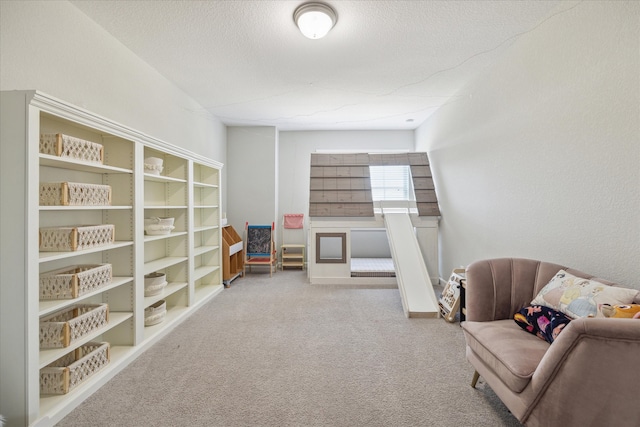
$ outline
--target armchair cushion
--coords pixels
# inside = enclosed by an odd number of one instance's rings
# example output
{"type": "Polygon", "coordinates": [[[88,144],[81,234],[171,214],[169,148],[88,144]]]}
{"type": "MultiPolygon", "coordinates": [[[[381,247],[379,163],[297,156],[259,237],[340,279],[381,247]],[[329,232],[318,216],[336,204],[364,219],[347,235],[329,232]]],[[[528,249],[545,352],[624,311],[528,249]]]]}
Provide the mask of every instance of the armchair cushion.
{"type": "Polygon", "coordinates": [[[573,318],[588,317],[595,317],[599,315],[598,306],[602,304],[631,304],[639,291],[634,289],[609,286],[594,280],[575,276],[561,269],[538,294],[531,302],[532,305],[543,305],[562,312],[573,318]]]}
{"type": "Polygon", "coordinates": [[[512,319],[489,322],[477,322],[467,321],[462,324],[468,346],[475,353],[495,372],[512,391],[519,393],[528,385],[535,370],[549,347],[548,343],[542,340],[536,339],[525,333],[515,324],[512,319]]]}
{"type": "Polygon", "coordinates": [[[539,305],[526,306],[513,316],[516,324],[526,331],[533,334],[551,344],[563,329],[572,319],[565,314],[548,307],[539,305]]]}

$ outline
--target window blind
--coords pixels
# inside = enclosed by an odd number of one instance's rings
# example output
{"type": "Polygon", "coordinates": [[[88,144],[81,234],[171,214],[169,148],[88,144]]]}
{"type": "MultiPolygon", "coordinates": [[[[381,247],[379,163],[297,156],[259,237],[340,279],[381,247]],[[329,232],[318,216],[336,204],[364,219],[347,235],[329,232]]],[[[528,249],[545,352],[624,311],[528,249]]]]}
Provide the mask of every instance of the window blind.
{"type": "Polygon", "coordinates": [[[384,166],[369,166],[370,170],[370,174],[372,197],[373,201],[390,200],[414,200],[410,169],[409,165],[388,165],[384,166]]]}

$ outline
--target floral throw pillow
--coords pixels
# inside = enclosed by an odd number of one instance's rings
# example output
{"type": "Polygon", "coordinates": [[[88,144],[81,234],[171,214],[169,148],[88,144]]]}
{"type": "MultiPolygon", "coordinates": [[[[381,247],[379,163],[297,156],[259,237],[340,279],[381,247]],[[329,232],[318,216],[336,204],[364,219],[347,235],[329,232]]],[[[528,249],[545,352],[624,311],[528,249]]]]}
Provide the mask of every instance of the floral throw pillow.
{"type": "Polygon", "coordinates": [[[552,343],[566,326],[572,319],[563,313],[545,306],[538,305],[526,306],[514,315],[514,319],[517,324],[526,331],[533,334],[546,341],[552,343]]]}
{"type": "Polygon", "coordinates": [[[573,318],[586,317],[601,317],[598,307],[603,304],[631,304],[639,292],[638,290],[605,285],[599,282],[574,276],[561,269],[531,302],[531,305],[543,305],[564,313],[573,318]]]}

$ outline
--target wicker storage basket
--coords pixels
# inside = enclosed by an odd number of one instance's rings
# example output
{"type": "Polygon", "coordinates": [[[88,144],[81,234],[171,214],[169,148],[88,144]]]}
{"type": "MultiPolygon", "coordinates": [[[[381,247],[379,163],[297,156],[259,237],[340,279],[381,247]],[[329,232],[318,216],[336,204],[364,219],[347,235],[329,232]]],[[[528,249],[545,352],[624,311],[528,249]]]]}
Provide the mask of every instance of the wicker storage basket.
{"type": "Polygon", "coordinates": [[[40,394],[65,394],[72,390],[108,364],[110,360],[110,344],[107,342],[90,342],[83,345],[40,370],[40,394]]]}
{"type": "Polygon", "coordinates": [[[145,326],[151,326],[159,323],[163,321],[166,315],[166,301],[160,300],[145,309],[145,326]]]}
{"type": "Polygon", "coordinates": [[[100,144],[78,138],[58,133],[56,134],[41,134],[39,148],[40,153],[62,157],[72,158],[86,162],[103,164],[104,155],[104,147],[100,144]]]}
{"type": "Polygon", "coordinates": [[[165,235],[170,234],[173,229],[175,228],[174,225],[175,217],[166,217],[162,218],[158,217],[153,217],[151,218],[144,218],[144,229],[146,235],[165,235]]]}
{"type": "Polygon", "coordinates": [[[144,276],[144,295],[145,297],[157,295],[161,293],[167,285],[166,276],[164,273],[156,273],[151,273],[144,276]]]}
{"type": "Polygon", "coordinates": [[[82,250],[112,244],[114,240],[115,226],[111,224],[103,224],[101,225],[71,226],[65,227],[52,227],[40,228],[39,247],[39,251],[71,251],[82,250]]]}
{"type": "Polygon", "coordinates": [[[101,304],[78,304],[44,317],[40,319],[40,323],[39,327],[40,331],[40,348],[44,349],[49,348],[62,348],[67,346],[91,332],[108,324],[109,311],[107,303],[101,304]]]}
{"type": "Polygon", "coordinates": [[[112,264],[94,264],[92,265],[76,265],[40,274],[39,282],[40,288],[40,300],[52,300],[76,298],[82,295],[102,287],[112,282],[112,264]]]}
{"type": "Polygon", "coordinates": [[[111,195],[112,191],[111,186],[107,185],[67,182],[55,182],[51,183],[40,183],[40,197],[39,202],[41,206],[100,206],[111,205],[111,195]]]}

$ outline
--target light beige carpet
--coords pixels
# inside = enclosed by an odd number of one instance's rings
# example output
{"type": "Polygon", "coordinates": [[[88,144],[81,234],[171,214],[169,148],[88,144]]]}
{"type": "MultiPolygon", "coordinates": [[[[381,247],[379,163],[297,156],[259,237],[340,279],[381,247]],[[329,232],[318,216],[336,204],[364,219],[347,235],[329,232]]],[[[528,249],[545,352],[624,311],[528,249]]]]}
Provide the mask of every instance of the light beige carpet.
{"type": "Polygon", "coordinates": [[[469,386],[473,370],[464,358],[464,338],[458,323],[450,324],[441,319],[406,319],[397,289],[367,289],[309,285],[304,272],[293,270],[273,274],[254,273],[237,279],[225,290],[147,351],[61,421],[58,426],[429,426],[520,426],[487,385],[481,382],[475,390],[469,386]]]}

